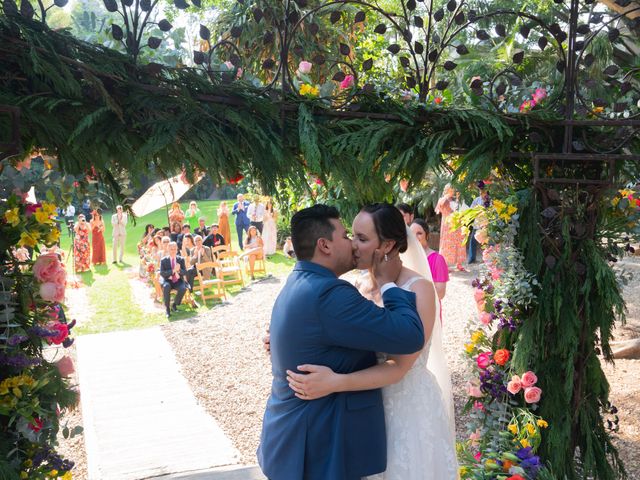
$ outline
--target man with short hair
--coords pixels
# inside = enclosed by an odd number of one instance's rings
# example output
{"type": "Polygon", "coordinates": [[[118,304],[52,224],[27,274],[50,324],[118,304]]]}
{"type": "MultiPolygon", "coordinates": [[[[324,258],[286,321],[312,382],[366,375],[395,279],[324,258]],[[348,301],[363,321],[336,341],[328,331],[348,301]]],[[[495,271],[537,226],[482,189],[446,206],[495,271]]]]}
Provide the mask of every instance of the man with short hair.
{"type": "Polygon", "coordinates": [[[123,263],[123,259],[126,236],[126,228],[128,220],[128,216],[127,213],[123,212],[123,207],[119,204],[116,208],[116,213],[112,215],[111,219],[112,229],[113,251],[113,264],[116,264],[118,257],[120,263],[123,263]],[[118,248],[119,249],[119,258],[118,256],[118,248]]]}
{"type": "Polygon", "coordinates": [[[408,354],[421,350],[424,344],[423,326],[415,306],[415,294],[398,288],[394,282],[403,267],[399,256],[389,257],[387,262],[381,255],[374,268],[377,283],[382,286],[383,308],[364,298],[352,284],[337,277],[355,268],[352,242],[340,220],[337,209],[324,205],[316,205],[297,212],[291,220],[291,237],[298,261],[272,308],[270,346],[273,378],[271,394],[267,403],[258,453],[259,464],[267,478],[282,480],[314,479],[353,480],[384,471],[386,467],[386,440],[383,404],[380,389],[357,392],[340,392],[311,401],[299,399],[287,383],[287,370],[297,371],[297,366],[309,362],[329,366],[340,373],[351,373],[377,364],[375,351],[402,354],[408,354]]]}
{"type": "Polygon", "coordinates": [[[225,245],[225,240],[223,236],[219,232],[219,224],[212,224],[209,235],[204,239],[203,244],[208,247],[211,248],[222,245],[225,245]]]}
{"type": "Polygon", "coordinates": [[[206,225],[206,221],[205,217],[199,217],[198,222],[198,226],[195,228],[194,233],[196,235],[200,235],[204,240],[209,233],[209,229],[206,225]]]}
{"type": "Polygon", "coordinates": [[[233,206],[232,213],[235,217],[235,223],[238,239],[239,248],[243,251],[243,236],[245,231],[248,231],[250,224],[250,220],[247,213],[250,203],[244,199],[244,194],[237,194],[237,202],[233,206]]]}
{"type": "Polygon", "coordinates": [[[169,255],[162,258],[160,262],[160,282],[162,289],[167,318],[169,318],[172,310],[176,311],[178,306],[181,304],[182,299],[189,285],[183,280],[187,272],[184,258],[178,255],[178,246],[176,242],[170,242],[168,247],[169,255]],[[177,291],[174,302],[170,307],[170,293],[173,288],[177,291]]]}
{"type": "Polygon", "coordinates": [[[262,236],[263,224],[264,226],[265,205],[261,201],[259,196],[255,194],[253,203],[250,204],[247,211],[247,214],[250,220],[250,225],[256,227],[262,236]]]}
{"type": "Polygon", "coordinates": [[[402,214],[406,225],[409,226],[411,225],[414,219],[414,214],[413,210],[409,204],[405,203],[399,203],[396,207],[402,214]]]}
{"type": "Polygon", "coordinates": [[[176,241],[178,245],[178,248],[181,252],[183,240],[185,235],[191,233],[190,231],[191,227],[188,223],[186,223],[182,225],[181,233],[179,234],[178,235],[176,241]]]}
{"type": "MultiPolygon", "coordinates": [[[[194,242],[195,246],[190,253],[190,265],[187,271],[187,280],[192,291],[193,289],[194,281],[197,276],[197,265],[204,263],[213,261],[211,249],[203,244],[203,238],[199,235],[194,235],[194,242]]],[[[208,279],[211,277],[212,271],[211,267],[202,271],[203,278],[208,279]]]]}

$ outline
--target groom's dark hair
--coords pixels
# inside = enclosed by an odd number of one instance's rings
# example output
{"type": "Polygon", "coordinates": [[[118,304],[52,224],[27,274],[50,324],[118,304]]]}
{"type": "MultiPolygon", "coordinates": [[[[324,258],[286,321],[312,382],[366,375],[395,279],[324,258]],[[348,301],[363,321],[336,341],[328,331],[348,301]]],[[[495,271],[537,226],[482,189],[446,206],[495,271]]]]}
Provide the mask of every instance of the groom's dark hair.
{"type": "Polygon", "coordinates": [[[322,238],[331,239],[335,229],[329,219],[340,219],[339,211],[334,207],[322,204],[316,204],[314,206],[301,210],[294,214],[291,220],[291,238],[296,257],[300,260],[309,260],[313,257],[318,239],[322,238]]]}

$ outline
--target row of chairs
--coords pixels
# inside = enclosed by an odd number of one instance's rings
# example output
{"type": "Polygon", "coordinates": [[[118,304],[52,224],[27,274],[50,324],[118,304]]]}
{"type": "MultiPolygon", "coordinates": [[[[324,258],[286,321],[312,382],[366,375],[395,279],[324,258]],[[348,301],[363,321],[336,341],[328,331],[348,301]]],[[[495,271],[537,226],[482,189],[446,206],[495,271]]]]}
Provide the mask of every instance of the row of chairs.
{"type": "MultiPolygon", "coordinates": [[[[226,300],[226,286],[238,284],[244,287],[243,267],[241,261],[247,274],[249,271],[248,259],[240,255],[235,251],[229,249],[228,246],[223,245],[212,248],[212,253],[215,260],[210,262],[206,262],[196,265],[197,272],[197,276],[194,283],[194,294],[200,298],[205,306],[207,300],[226,300]],[[215,276],[211,278],[205,278],[203,272],[209,269],[215,272],[215,276]]],[[[259,272],[263,272],[266,276],[266,262],[264,258],[256,260],[254,267],[254,273],[259,272]]]]}

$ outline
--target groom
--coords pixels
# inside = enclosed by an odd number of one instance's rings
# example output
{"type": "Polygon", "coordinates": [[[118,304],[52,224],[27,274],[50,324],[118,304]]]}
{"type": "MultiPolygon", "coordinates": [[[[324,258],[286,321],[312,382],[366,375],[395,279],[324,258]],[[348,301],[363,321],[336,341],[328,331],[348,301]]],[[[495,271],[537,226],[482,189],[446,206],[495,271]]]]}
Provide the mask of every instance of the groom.
{"type": "Polygon", "coordinates": [[[380,390],[338,393],[312,401],[304,401],[295,397],[286,380],[286,369],[296,370],[296,366],[305,363],[326,365],[341,374],[364,369],[376,364],[375,351],[407,355],[421,349],[424,342],[422,323],[415,309],[415,295],[398,288],[393,282],[402,268],[398,255],[377,265],[376,279],[381,286],[385,308],[381,308],[362,297],[355,287],[338,277],[354,268],[352,244],[335,208],[324,205],[316,205],[296,213],[291,220],[292,243],[299,260],[273,307],[270,330],[270,342],[273,382],[264,417],[260,445],[257,453],[260,466],[267,477],[273,480],[358,480],[364,476],[381,472],[386,469],[386,440],[383,404],[380,390]]]}

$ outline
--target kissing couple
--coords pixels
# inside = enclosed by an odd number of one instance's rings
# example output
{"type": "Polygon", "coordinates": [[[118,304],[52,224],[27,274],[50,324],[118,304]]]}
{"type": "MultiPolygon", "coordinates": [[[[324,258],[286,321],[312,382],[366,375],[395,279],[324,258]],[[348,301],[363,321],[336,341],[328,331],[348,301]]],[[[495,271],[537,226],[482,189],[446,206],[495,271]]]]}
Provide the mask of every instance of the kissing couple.
{"type": "Polygon", "coordinates": [[[458,478],[450,379],[441,345],[441,326],[438,317],[438,303],[424,251],[406,226],[400,212],[390,204],[378,203],[364,207],[353,221],[351,240],[334,207],[319,204],[297,212],[291,219],[291,238],[298,261],[273,307],[268,344],[271,354],[273,381],[264,416],[258,460],[264,474],[271,480],[359,480],[363,478],[393,480],[454,480],[458,478]],[[339,277],[355,268],[368,271],[355,286],[339,277]],[[438,367],[428,367],[430,353],[438,367]]]}

